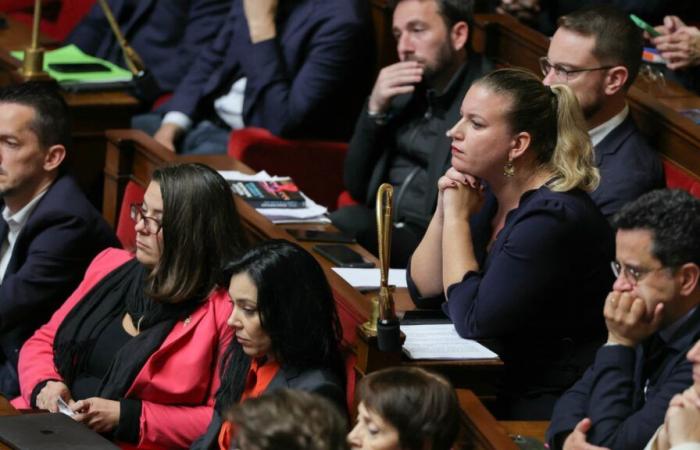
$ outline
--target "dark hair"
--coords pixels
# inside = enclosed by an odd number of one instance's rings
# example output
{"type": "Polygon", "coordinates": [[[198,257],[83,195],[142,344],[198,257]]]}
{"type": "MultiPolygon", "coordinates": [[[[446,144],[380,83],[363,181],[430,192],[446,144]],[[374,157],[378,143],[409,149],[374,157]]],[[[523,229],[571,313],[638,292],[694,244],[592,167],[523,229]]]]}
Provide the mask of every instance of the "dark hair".
{"type": "Polygon", "coordinates": [[[700,199],[694,197],[686,191],[680,190],[660,189],[646,193],[634,201],[627,204],[613,217],[612,224],[616,229],[629,230],[639,229],[651,231],[652,236],[652,255],[666,267],[678,267],[686,263],[690,262],[700,266],[700,199]]]}
{"type": "Polygon", "coordinates": [[[431,450],[449,450],[452,446],[459,430],[460,409],[454,389],[445,378],[417,367],[394,367],[374,372],[362,379],[357,387],[356,395],[358,402],[362,402],[366,408],[378,415],[397,429],[401,448],[411,450],[422,450],[428,442],[431,450]]]}
{"type": "Polygon", "coordinates": [[[29,82],[20,84],[11,85],[0,88],[0,103],[14,103],[32,108],[34,112],[34,119],[30,125],[32,130],[36,135],[41,146],[46,149],[54,145],[62,145],[67,148],[70,146],[71,127],[68,106],[56,87],[45,83],[29,82]]]}
{"type": "Polygon", "coordinates": [[[626,66],[629,75],[625,85],[625,89],[629,88],[633,83],[640,69],[643,47],[643,38],[641,29],[635,25],[625,13],[610,5],[604,5],[580,9],[557,19],[558,26],[585,36],[592,36],[595,40],[593,55],[603,64],[607,65],[611,64],[626,66]]]}
{"type": "MultiPolygon", "coordinates": [[[[248,274],[257,288],[257,305],[262,327],[271,340],[272,351],[280,364],[302,368],[327,368],[336,372],[340,379],[344,379],[344,365],[341,352],[342,330],[331,289],[320,265],[309,253],[299,246],[284,240],[268,240],[252,248],[239,259],[229,264],[225,271],[227,278],[243,273],[248,274]]],[[[217,407],[223,408],[237,403],[241,396],[250,363],[250,359],[234,338],[221,367],[221,387],[217,395],[217,407]]]]}
{"type": "Polygon", "coordinates": [[[70,113],[67,105],[56,87],[43,83],[31,82],[14,85],[10,85],[0,88],[0,103],[13,103],[33,108],[35,116],[30,126],[32,130],[36,135],[42,148],[46,149],[54,145],[62,145],[67,148],[70,146],[71,134],[70,113]]]}
{"type": "Polygon", "coordinates": [[[240,446],[245,443],[244,449],[269,450],[283,449],[288,450],[347,450],[346,435],[347,424],[345,419],[330,401],[319,395],[297,390],[281,389],[246,401],[233,407],[226,419],[236,424],[240,446]]]}
{"type": "MultiPolygon", "coordinates": [[[[420,1],[434,1],[438,6],[438,11],[448,30],[451,30],[455,24],[462,21],[467,23],[470,31],[473,30],[474,16],[474,0],[417,0],[420,1]]],[[[389,5],[390,9],[393,11],[402,0],[390,0],[389,5]]]]}
{"type": "Polygon", "coordinates": [[[475,85],[483,86],[495,93],[508,96],[511,100],[507,118],[510,127],[513,132],[528,132],[531,137],[530,148],[535,152],[538,163],[552,171],[558,178],[550,184],[550,189],[557,191],[567,191],[576,187],[589,191],[595,190],[599,181],[599,174],[594,162],[593,150],[581,109],[575,96],[569,87],[564,85],[545,86],[537,76],[527,70],[507,68],[494,71],[476,81],[475,85]]]}
{"type": "Polygon", "coordinates": [[[163,201],[162,229],[164,246],[160,259],[149,276],[149,285],[146,292],[152,299],[168,303],[177,303],[192,299],[204,299],[221,278],[223,263],[239,256],[245,246],[245,239],[229,185],[216,171],[204,165],[195,163],[166,166],[155,170],[151,180],[159,185],[163,201]]]}

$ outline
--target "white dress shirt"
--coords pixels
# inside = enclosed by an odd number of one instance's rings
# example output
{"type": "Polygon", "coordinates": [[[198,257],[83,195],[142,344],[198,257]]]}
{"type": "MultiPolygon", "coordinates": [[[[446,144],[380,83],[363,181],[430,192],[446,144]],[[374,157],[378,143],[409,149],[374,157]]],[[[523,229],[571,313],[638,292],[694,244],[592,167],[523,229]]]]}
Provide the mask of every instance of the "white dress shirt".
{"type": "Polygon", "coordinates": [[[3,241],[2,245],[0,261],[0,285],[4,277],[11,258],[16,240],[23,227],[25,226],[31,214],[40,200],[48,190],[45,190],[35,197],[16,213],[12,214],[6,205],[2,212],[3,218],[8,225],[8,231],[7,238],[3,241]]]}

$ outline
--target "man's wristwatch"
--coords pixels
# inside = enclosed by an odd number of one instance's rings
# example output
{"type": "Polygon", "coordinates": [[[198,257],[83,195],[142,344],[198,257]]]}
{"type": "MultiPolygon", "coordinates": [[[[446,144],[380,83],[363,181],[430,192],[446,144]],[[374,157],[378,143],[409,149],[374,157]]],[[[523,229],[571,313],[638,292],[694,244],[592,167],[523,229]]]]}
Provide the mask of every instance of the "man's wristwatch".
{"type": "Polygon", "coordinates": [[[368,111],[368,117],[372,120],[378,125],[385,125],[387,122],[388,118],[388,114],[381,112],[368,111]]]}

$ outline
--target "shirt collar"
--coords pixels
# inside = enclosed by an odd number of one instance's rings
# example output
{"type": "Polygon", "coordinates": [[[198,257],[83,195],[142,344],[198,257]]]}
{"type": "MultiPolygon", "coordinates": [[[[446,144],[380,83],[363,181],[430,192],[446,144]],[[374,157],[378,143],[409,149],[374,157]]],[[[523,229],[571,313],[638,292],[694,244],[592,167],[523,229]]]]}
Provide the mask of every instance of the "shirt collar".
{"type": "Polygon", "coordinates": [[[625,103],[625,107],[617,114],[605,122],[589,131],[590,138],[594,147],[598,145],[606,136],[626,119],[629,113],[629,107],[625,103]]]}
{"type": "Polygon", "coordinates": [[[13,214],[10,211],[6,204],[2,212],[3,218],[7,223],[10,230],[18,230],[24,227],[30,216],[40,200],[44,196],[48,189],[48,187],[37,195],[20,210],[13,214]]]}

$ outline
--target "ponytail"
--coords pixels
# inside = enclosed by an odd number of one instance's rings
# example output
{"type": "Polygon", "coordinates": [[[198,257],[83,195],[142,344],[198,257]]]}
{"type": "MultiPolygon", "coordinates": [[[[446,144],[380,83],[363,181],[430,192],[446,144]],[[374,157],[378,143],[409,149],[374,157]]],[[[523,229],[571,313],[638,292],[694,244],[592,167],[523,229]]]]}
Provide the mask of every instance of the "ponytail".
{"type": "Polygon", "coordinates": [[[556,99],[557,135],[556,144],[549,165],[558,177],[549,187],[554,191],[566,191],[576,188],[591,192],[598,186],[600,179],[599,171],[595,165],[593,147],[586,128],[586,123],[576,97],[568,86],[559,84],[550,87],[556,99]]]}
{"type": "Polygon", "coordinates": [[[548,186],[555,191],[566,191],[576,188],[592,192],[597,186],[600,178],[598,170],[595,166],[592,146],[583,115],[576,98],[568,86],[562,85],[547,87],[533,73],[523,69],[509,68],[494,71],[484,76],[475,83],[490,88],[493,92],[510,96],[511,106],[507,114],[507,119],[512,130],[516,132],[524,131],[530,134],[531,138],[529,151],[534,153],[539,166],[551,172],[557,178],[548,186]]]}

